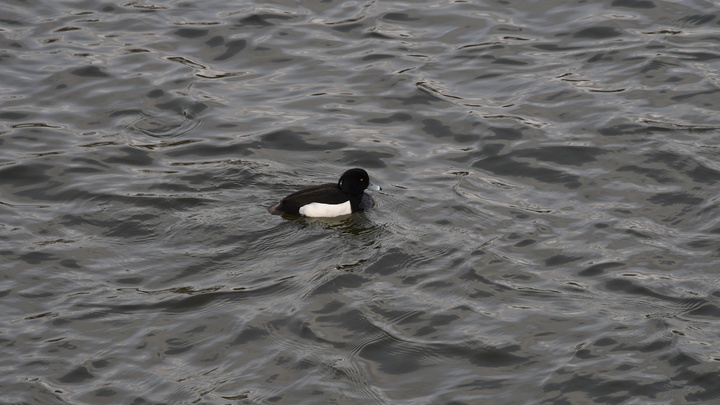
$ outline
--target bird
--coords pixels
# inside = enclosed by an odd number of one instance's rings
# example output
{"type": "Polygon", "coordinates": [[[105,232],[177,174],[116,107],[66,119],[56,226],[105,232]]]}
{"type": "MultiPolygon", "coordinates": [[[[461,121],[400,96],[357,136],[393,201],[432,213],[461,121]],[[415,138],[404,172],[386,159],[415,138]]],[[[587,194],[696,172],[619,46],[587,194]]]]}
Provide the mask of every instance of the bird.
{"type": "Polygon", "coordinates": [[[306,188],[291,194],[281,200],[280,203],[268,209],[269,213],[275,215],[289,214],[310,217],[332,217],[346,215],[371,208],[374,204],[372,199],[363,192],[367,189],[379,191],[380,187],[371,183],[367,172],[360,168],[354,168],[346,171],[340,178],[337,183],[328,183],[306,188]]]}

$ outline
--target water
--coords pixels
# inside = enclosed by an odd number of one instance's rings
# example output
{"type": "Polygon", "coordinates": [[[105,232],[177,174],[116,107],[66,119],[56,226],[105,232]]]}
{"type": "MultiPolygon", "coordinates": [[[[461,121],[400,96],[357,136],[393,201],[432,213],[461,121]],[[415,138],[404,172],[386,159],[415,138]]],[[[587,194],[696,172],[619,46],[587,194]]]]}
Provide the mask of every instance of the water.
{"type": "Polygon", "coordinates": [[[708,1],[617,0],[600,2],[522,1],[320,1],[298,2],[77,1],[5,0],[0,21],[0,249],[2,313],[0,317],[0,402],[11,404],[580,404],[705,404],[718,402],[720,306],[719,263],[720,105],[720,6],[708,1]],[[383,190],[372,194],[378,206],[372,212],[333,219],[284,219],[267,214],[266,208],[302,186],[333,181],[348,167],[363,167],[383,190]]]}

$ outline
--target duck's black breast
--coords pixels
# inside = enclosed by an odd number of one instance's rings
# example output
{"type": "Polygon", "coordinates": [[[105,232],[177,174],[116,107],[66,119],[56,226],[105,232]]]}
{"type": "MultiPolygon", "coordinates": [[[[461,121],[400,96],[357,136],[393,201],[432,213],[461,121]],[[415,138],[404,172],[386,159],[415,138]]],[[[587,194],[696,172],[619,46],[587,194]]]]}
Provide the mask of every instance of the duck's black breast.
{"type": "Polygon", "coordinates": [[[338,187],[336,183],[329,183],[311,187],[298,191],[287,196],[277,205],[269,209],[270,214],[281,215],[285,213],[296,215],[300,215],[299,211],[301,207],[312,203],[333,204],[341,204],[346,202],[350,199],[348,195],[342,192],[338,187]]]}
{"type": "Polygon", "coordinates": [[[374,200],[367,194],[363,194],[358,206],[359,210],[369,211],[370,210],[374,207],[374,200]]]}

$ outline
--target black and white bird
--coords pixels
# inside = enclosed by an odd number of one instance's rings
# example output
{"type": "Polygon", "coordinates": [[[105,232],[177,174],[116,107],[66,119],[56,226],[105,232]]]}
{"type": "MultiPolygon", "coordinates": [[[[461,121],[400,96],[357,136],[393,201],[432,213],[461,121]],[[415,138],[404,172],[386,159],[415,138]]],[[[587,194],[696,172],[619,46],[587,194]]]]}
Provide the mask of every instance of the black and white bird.
{"type": "Polygon", "coordinates": [[[373,200],[363,192],[367,189],[374,190],[382,190],[379,186],[372,184],[366,171],[360,168],[348,169],[342,176],[337,183],[329,183],[311,187],[295,192],[282,199],[280,203],[268,209],[270,213],[276,215],[289,214],[310,217],[332,217],[344,215],[369,209],[374,205],[373,200]]]}

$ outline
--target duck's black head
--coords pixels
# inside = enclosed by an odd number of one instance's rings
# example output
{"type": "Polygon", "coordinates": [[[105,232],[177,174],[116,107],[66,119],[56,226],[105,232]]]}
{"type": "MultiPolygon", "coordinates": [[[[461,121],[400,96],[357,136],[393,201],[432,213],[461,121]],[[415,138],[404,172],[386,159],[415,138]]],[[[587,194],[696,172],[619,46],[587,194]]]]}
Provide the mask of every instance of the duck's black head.
{"type": "Polygon", "coordinates": [[[369,177],[365,169],[355,168],[346,171],[340,178],[338,182],[338,187],[345,193],[349,195],[358,195],[363,193],[365,189],[369,188],[372,190],[381,190],[379,186],[374,185],[369,181],[369,177]]]}

